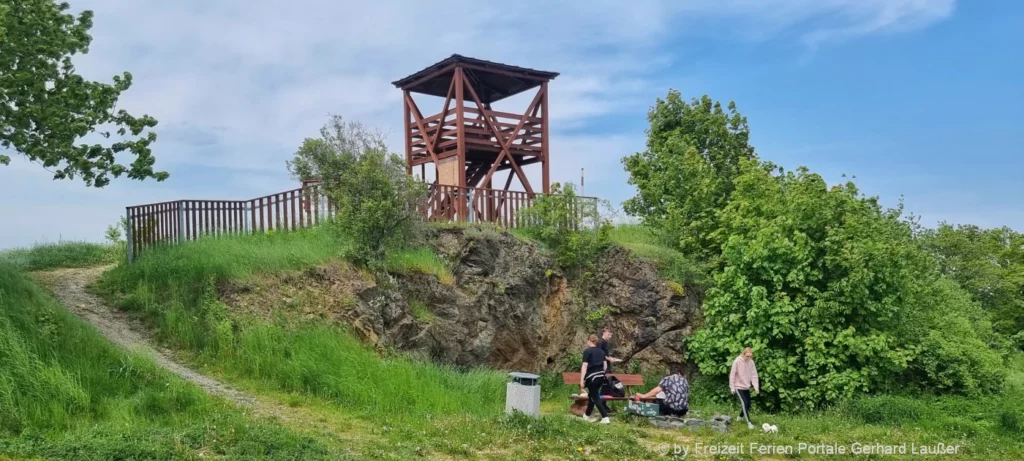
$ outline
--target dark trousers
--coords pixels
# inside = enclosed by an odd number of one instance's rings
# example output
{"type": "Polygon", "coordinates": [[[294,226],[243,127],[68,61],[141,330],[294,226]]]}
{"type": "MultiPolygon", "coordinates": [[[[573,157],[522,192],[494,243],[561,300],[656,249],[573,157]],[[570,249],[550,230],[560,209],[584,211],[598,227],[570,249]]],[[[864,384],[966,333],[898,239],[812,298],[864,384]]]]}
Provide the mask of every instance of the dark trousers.
{"type": "Polygon", "coordinates": [[[585,415],[589,417],[592,413],[595,406],[597,406],[602,418],[607,417],[609,411],[604,400],[601,398],[600,391],[605,381],[605,376],[602,375],[597,377],[589,379],[585,382],[588,394],[588,404],[585,413],[585,415]]]}
{"type": "Polygon", "coordinates": [[[685,416],[688,412],[688,408],[684,408],[680,410],[676,410],[669,407],[665,404],[661,403],[659,407],[659,411],[660,415],[667,416],[681,417],[685,416]]]}
{"type": "Polygon", "coordinates": [[[749,413],[750,409],[751,401],[750,389],[737,389],[737,394],[741,402],[741,415],[749,424],[750,422],[749,413]]]}

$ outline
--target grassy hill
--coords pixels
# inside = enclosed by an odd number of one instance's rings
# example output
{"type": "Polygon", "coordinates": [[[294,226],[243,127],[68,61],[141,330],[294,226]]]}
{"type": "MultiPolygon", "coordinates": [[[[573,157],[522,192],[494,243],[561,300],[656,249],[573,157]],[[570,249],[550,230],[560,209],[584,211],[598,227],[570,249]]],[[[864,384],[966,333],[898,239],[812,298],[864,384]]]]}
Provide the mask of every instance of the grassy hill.
{"type": "MultiPolygon", "coordinates": [[[[180,352],[196,367],[250,392],[307,411],[322,420],[337,422],[347,448],[339,455],[336,438],[307,434],[287,423],[257,422],[157,370],[151,362],[116,350],[55,303],[53,299],[10,265],[0,271],[0,354],[17,366],[0,369],[0,406],[17,409],[3,420],[0,452],[20,456],[89,456],[195,457],[200,453],[242,457],[261,456],[297,458],[343,456],[365,459],[654,459],[664,444],[771,444],[798,447],[800,443],[849,445],[853,443],[961,445],[959,459],[1018,459],[1024,457],[1024,359],[1016,357],[1004,393],[983,398],[878,396],[862,397],[821,411],[755,415],[780,427],[780,433],[771,435],[734,426],[728,434],[653,429],[643,419],[618,415],[611,426],[590,425],[565,415],[570,388],[550,384],[542,403],[545,414],[541,419],[503,416],[505,374],[498,371],[456,369],[413,360],[398,353],[379,353],[360,344],[345,329],[313,321],[255,318],[231,310],[216,299],[218,283],[319,264],[338,257],[338,243],[321,230],[208,240],[153,251],[131,267],[120,265],[104,275],[97,287],[110,301],[148,321],[162,342],[180,352]]],[[[666,276],[685,274],[689,263],[643,236],[643,229],[619,228],[614,238],[641,256],[665,261],[666,276]]],[[[735,414],[736,404],[711,400],[710,382],[694,381],[690,408],[706,416],[716,412],[735,414]]],[[[424,254],[396,258],[392,270],[444,271],[444,265],[424,254]]],[[[693,456],[697,459],[760,459],[748,453],[731,457],[693,456]]],[[[800,458],[837,459],[833,456],[804,455],[800,458]]]]}
{"type": "MultiPolygon", "coordinates": [[[[330,458],[330,449],[323,443],[272,423],[251,420],[236,410],[158,368],[150,359],[116,349],[91,327],[66,312],[49,294],[34,284],[30,278],[7,263],[0,263],[0,434],[0,453],[13,456],[76,459],[164,459],[209,456],[285,458],[304,457],[330,458]]],[[[43,251],[60,255],[61,247],[50,247],[43,251]]],[[[80,246],[68,246],[69,254],[76,255],[80,246]]],[[[64,260],[88,261],[69,256],[64,260]]]]}

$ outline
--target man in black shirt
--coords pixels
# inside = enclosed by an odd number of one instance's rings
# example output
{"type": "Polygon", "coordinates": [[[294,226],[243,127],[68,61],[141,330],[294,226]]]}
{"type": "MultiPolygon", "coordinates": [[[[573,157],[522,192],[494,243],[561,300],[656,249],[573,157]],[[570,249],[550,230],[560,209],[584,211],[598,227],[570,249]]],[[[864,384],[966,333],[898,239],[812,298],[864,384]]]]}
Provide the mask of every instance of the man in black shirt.
{"type": "Polygon", "coordinates": [[[612,373],[612,363],[618,363],[622,360],[611,356],[612,345],[610,344],[613,334],[609,327],[604,327],[601,339],[597,345],[604,351],[608,364],[606,368],[606,373],[612,373]]]}
{"type": "Polygon", "coordinates": [[[601,399],[600,390],[605,382],[606,356],[603,350],[597,346],[598,340],[597,335],[591,335],[588,339],[588,348],[584,351],[582,360],[580,385],[581,391],[586,390],[588,397],[588,404],[583,418],[590,422],[594,422],[590,417],[596,405],[602,417],[600,423],[605,424],[611,423],[608,417],[608,409],[605,402],[601,399]]]}

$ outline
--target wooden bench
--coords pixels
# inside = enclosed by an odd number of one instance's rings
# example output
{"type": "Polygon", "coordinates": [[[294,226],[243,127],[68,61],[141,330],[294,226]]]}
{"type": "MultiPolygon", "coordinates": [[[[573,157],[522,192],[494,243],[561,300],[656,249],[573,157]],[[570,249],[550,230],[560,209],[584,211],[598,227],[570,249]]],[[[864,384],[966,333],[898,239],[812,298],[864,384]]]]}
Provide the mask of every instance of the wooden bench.
{"type": "MultiPolygon", "coordinates": [[[[603,399],[606,401],[624,401],[633,400],[632,396],[634,393],[631,387],[644,385],[643,375],[612,373],[607,375],[616,378],[622,383],[625,388],[625,393],[626,397],[610,397],[603,399]]],[[[569,409],[570,413],[580,416],[584,414],[588,401],[587,397],[577,397],[569,396],[573,401],[569,409]]],[[[581,374],[577,372],[563,372],[562,375],[564,384],[579,386],[581,374]]],[[[655,402],[660,400],[655,398],[642,399],[642,401],[655,402]]]]}

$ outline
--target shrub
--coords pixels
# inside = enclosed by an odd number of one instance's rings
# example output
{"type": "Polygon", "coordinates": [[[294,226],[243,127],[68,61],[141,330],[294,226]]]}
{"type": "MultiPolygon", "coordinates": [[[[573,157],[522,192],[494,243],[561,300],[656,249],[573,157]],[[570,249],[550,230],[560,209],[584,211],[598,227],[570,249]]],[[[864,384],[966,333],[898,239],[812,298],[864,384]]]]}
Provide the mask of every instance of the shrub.
{"type": "Polygon", "coordinates": [[[554,183],[550,195],[538,197],[530,207],[522,211],[522,221],[526,224],[522,231],[527,237],[536,240],[552,251],[559,266],[577,275],[583,273],[609,245],[610,223],[601,216],[598,201],[576,196],[574,186],[570,183],[554,183]]]}
{"type": "Polygon", "coordinates": [[[689,345],[703,373],[723,377],[728,373],[732,359],[747,345],[753,348],[761,375],[772,377],[762,387],[765,402],[783,408],[814,407],[878,389],[911,386],[927,391],[969,393],[996,391],[1002,384],[998,353],[988,348],[991,326],[986,327],[983,312],[956,286],[942,281],[933,262],[915,243],[911,226],[900,218],[901,210],[883,210],[876,200],[861,197],[852,183],[830,188],[821,177],[806,171],[773,174],[761,164],[749,163],[739,178],[730,203],[720,214],[724,269],[715,275],[715,287],[709,290],[703,307],[707,326],[698,332],[689,345]]]}
{"type": "Polygon", "coordinates": [[[406,173],[406,166],[401,157],[389,153],[382,135],[372,132],[359,123],[344,123],[340,116],[334,116],[321,130],[321,138],[305,140],[287,166],[295,179],[319,178],[323,189],[337,207],[335,226],[344,236],[349,246],[349,258],[375,270],[384,270],[387,258],[390,253],[407,245],[421,220],[418,208],[426,193],[425,185],[406,173]]]}
{"type": "Polygon", "coordinates": [[[611,308],[607,306],[601,306],[600,308],[589,312],[586,314],[585,318],[591,328],[594,329],[598,328],[602,322],[608,314],[610,312],[611,308]]]}
{"type": "Polygon", "coordinates": [[[936,278],[921,283],[922,289],[912,307],[917,313],[913,322],[914,329],[907,333],[916,340],[913,344],[916,355],[909,363],[905,378],[897,385],[916,387],[924,391],[967,394],[989,393],[998,392],[1002,387],[1006,375],[1002,351],[990,347],[995,337],[989,319],[978,303],[972,300],[969,294],[950,280],[943,278],[936,278]]]}
{"type": "Polygon", "coordinates": [[[999,423],[1001,428],[1010,433],[1024,435],[1024,414],[1018,411],[1003,411],[1000,415],[999,423]]]}

